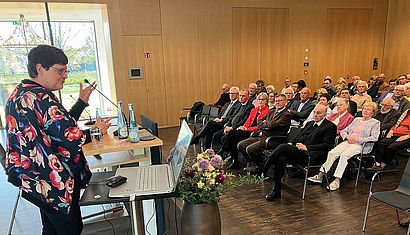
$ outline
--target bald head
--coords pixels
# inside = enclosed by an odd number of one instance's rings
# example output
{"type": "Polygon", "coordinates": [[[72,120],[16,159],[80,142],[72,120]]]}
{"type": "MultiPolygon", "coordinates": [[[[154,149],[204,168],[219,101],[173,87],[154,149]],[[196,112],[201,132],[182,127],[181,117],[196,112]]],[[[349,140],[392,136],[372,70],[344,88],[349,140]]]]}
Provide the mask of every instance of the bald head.
{"type": "Polygon", "coordinates": [[[313,114],[313,118],[315,122],[319,122],[325,118],[327,113],[327,107],[325,105],[319,104],[315,107],[313,114]]]}
{"type": "Polygon", "coordinates": [[[224,93],[228,93],[230,89],[230,88],[229,84],[223,84],[222,88],[222,92],[224,93]]]}
{"type": "Polygon", "coordinates": [[[381,104],[381,107],[380,112],[383,114],[385,114],[391,111],[394,106],[395,102],[391,97],[386,97],[388,98],[384,98],[381,104]]]}
{"type": "Polygon", "coordinates": [[[307,87],[303,88],[300,92],[300,98],[302,102],[303,100],[303,102],[308,100],[309,99],[311,94],[311,90],[308,88],[307,87]]]}

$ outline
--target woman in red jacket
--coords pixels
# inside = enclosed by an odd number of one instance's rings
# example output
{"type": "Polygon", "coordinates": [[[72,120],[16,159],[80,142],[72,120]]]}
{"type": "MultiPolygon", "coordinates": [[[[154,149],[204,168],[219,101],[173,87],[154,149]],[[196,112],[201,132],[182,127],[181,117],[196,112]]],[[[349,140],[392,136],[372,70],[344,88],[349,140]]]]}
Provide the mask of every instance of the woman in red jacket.
{"type": "Polygon", "coordinates": [[[269,111],[267,104],[268,96],[266,93],[262,92],[257,97],[258,106],[251,110],[251,112],[247,120],[244,125],[239,127],[235,130],[232,130],[226,134],[221,150],[218,153],[222,155],[225,152],[230,152],[231,159],[231,163],[228,165],[227,169],[232,169],[238,167],[238,153],[237,144],[241,141],[245,139],[250,137],[251,133],[254,131],[258,131],[259,129],[256,123],[265,116],[266,116],[269,111]]]}

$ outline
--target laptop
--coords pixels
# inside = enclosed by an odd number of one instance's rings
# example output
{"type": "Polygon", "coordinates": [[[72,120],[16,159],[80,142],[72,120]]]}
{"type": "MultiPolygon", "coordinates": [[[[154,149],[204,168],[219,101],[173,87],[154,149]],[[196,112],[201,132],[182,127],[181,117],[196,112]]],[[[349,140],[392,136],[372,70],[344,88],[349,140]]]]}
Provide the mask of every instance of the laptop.
{"type": "Polygon", "coordinates": [[[170,164],[166,164],[145,166],[118,168],[115,175],[119,175],[127,177],[127,182],[115,188],[111,188],[108,196],[112,198],[123,197],[129,197],[133,195],[137,196],[161,194],[174,192],[176,189],[179,177],[183,167],[193,134],[186,122],[183,120],[178,136],[170,164]]]}

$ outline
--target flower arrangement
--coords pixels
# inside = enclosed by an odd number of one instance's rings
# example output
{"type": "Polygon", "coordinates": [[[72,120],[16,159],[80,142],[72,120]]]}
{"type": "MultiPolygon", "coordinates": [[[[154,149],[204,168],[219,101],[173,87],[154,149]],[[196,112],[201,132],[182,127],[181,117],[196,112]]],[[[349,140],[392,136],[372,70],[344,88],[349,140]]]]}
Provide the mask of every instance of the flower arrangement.
{"type": "Polygon", "coordinates": [[[224,191],[229,185],[227,181],[234,175],[230,174],[226,174],[224,170],[221,169],[223,162],[221,156],[215,154],[214,150],[208,148],[205,152],[199,153],[192,163],[187,161],[184,167],[184,171],[179,180],[179,187],[180,196],[187,202],[193,204],[204,204],[212,202],[219,202],[221,196],[224,191]]]}

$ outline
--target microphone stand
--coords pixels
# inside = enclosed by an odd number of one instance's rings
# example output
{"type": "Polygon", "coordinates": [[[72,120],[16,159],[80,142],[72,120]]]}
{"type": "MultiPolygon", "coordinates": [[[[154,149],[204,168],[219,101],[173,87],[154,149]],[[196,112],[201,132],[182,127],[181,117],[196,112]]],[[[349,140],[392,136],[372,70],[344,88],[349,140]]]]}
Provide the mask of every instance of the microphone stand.
{"type": "MultiPolygon", "coordinates": [[[[89,121],[86,122],[85,125],[94,125],[95,123],[95,121],[93,121],[91,115],[88,111],[84,109],[84,110],[89,116],[89,121]]],[[[77,101],[70,93],[70,96],[73,100],[77,102],[77,101]]],[[[85,117],[81,116],[82,117],[85,119],[85,117]]]]}
{"type": "MultiPolygon", "coordinates": [[[[106,96],[100,91],[96,88],[94,89],[106,99],[111,102],[114,106],[118,108],[118,106],[110,99],[106,96]]],[[[84,79],[84,82],[92,86],[94,86],[87,80],[89,79],[84,79]]]]}

